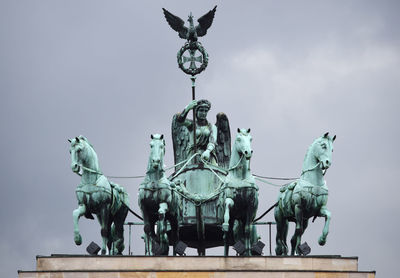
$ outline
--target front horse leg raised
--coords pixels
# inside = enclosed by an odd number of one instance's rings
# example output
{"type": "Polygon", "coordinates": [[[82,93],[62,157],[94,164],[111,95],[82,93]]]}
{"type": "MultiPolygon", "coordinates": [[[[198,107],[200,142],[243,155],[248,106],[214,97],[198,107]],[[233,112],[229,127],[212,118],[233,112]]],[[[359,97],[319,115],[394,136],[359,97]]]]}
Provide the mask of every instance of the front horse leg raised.
{"type": "Polygon", "coordinates": [[[229,230],[230,211],[230,209],[234,206],[234,202],[233,199],[229,198],[226,198],[225,201],[224,219],[224,224],[223,222],[222,228],[223,232],[228,232],[229,230]]]}
{"type": "Polygon", "coordinates": [[[78,221],[79,223],[79,218],[85,214],[86,210],[86,206],[82,204],[78,206],[78,208],[73,211],[73,215],[74,231],[74,240],[76,245],[81,245],[82,241],[82,238],[80,234],[78,221]]]}
{"type": "Polygon", "coordinates": [[[321,207],[321,208],[318,216],[326,218],[325,219],[325,223],[322,234],[319,239],[318,242],[321,246],[325,245],[327,236],[329,232],[329,228],[331,216],[331,212],[327,210],[326,206],[321,207]]]}

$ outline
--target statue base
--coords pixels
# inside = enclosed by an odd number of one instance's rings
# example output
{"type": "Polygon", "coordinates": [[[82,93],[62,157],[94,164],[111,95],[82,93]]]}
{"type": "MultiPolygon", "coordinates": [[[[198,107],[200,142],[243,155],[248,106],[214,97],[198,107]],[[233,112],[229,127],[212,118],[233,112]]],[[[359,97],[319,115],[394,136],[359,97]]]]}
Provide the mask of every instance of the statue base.
{"type": "Polygon", "coordinates": [[[56,277],[61,278],[66,277],[70,278],[77,277],[107,277],[111,278],[130,277],[224,277],[238,277],[242,278],[253,277],[261,277],[288,278],[292,277],[301,278],[311,277],[360,278],[375,278],[375,271],[358,271],[358,257],[326,256],[285,257],[271,256],[249,257],[222,257],[218,256],[194,257],[157,257],[135,256],[97,256],[75,255],[53,255],[51,256],[36,256],[37,266],[35,271],[18,271],[18,278],[56,277]]]}

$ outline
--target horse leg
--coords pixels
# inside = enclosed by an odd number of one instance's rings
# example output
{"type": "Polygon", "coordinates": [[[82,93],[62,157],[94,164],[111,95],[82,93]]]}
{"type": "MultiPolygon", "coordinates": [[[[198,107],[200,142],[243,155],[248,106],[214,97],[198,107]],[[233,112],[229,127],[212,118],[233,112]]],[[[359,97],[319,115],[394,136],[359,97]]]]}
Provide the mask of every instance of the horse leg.
{"type": "Polygon", "coordinates": [[[173,248],[173,256],[176,256],[176,245],[179,241],[179,226],[178,222],[176,218],[178,216],[174,215],[171,217],[170,218],[172,219],[169,219],[171,226],[171,233],[172,237],[171,240],[173,248]]]}
{"type": "Polygon", "coordinates": [[[289,221],[285,218],[281,221],[283,221],[282,226],[282,238],[283,254],[286,255],[288,254],[289,249],[287,243],[287,238],[289,227],[289,221]]]}
{"type": "Polygon", "coordinates": [[[80,217],[85,214],[86,210],[86,206],[84,205],[79,205],[78,208],[73,211],[73,215],[74,231],[74,240],[76,245],[81,245],[82,241],[82,238],[80,234],[78,222],[80,217]]]}
{"type": "Polygon", "coordinates": [[[303,233],[303,220],[302,211],[301,207],[297,204],[295,206],[295,215],[296,223],[295,232],[291,240],[291,248],[292,246],[291,254],[292,256],[299,252],[297,250],[301,242],[301,236],[303,233]]]}
{"type": "Polygon", "coordinates": [[[276,255],[287,255],[288,251],[288,247],[286,241],[288,232],[288,228],[289,224],[287,219],[283,216],[283,213],[279,206],[275,208],[274,213],[277,228],[276,239],[276,246],[275,251],[276,255]]]}
{"type": "Polygon", "coordinates": [[[222,225],[223,236],[224,244],[224,256],[228,256],[229,252],[228,235],[231,220],[230,222],[230,208],[232,208],[234,204],[234,201],[230,198],[226,198],[224,204],[225,204],[224,217],[224,222],[222,225]]]}
{"type": "Polygon", "coordinates": [[[122,253],[125,247],[124,244],[124,228],[123,224],[126,217],[127,211],[125,208],[121,208],[120,210],[114,218],[114,223],[112,226],[113,249],[113,253],[117,255],[122,255],[122,253]]]}
{"type": "Polygon", "coordinates": [[[142,209],[142,211],[144,226],[143,225],[144,234],[143,238],[145,243],[145,255],[147,256],[151,256],[153,255],[152,248],[152,239],[155,238],[154,231],[154,227],[151,222],[147,213],[144,212],[146,211],[142,209]]]}
{"type": "Polygon", "coordinates": [[[233,199],[229,198],[226,198],[225,201],[224,221],[223,226],[222,224],[222,229],[224,232],[228,232],[229,228],[230,213],[230,209],[234,206],[234,202],[233,199]]]}
{"type": "Polygon", "coordinates": [[[251,245],[250,241],[251,231],[251,219],[250,214],[253,212],[249,211],[246,214],[246,218],[244,222],[244,236],[245,252],[245,256],[251,256],[251,245]]]}
{"type": "Polygon", "coordinates": [[[304,219],[303,222],[303,235],[308,226],[308,223],[309,219],[304,219]]]}
{"type": "Polygon", "coordinates": [[[158,211],[159,215],[158,228],[158,235],[161,247],[163,251],[163,255],[168,255],[169,247],[169,242],[167,234],[167,230],[166,213],[168,210],[168,204],[165,202],[159,204],[159,209],[158,211]]]}
{"type": "Polygon", "coordinates": [[[322,234],[319,239],[318,241],[320,245],[324,245],[326,243],[326,239],[329,232],[329,227],[331,216],[330,210],[329,212],[326,207],[327,206],[323,206],[320,210],[319,216],[324,217],[325,217],[325,223],[322,234]]]}
{"type": "Polygon", "coordinates": [[[114,243],[115,237],[114,238],[115,230],[115,226],[110,219],[108,227],[109,234],[108,232],[107,244],[107,247],[109,251],[109,255],[115,255],[115,247],[114,243]]]}
{"type": "Polygon", "coordinates": [[[110,236],[110,231],[111,225],[109,219],[109,206],[103,206],[100,211],[100,213],[96,216],[98,216],[98,220],[101,226],[102,245],[101,254],[104,255],[106,254],[108,243],[110,236]]]}

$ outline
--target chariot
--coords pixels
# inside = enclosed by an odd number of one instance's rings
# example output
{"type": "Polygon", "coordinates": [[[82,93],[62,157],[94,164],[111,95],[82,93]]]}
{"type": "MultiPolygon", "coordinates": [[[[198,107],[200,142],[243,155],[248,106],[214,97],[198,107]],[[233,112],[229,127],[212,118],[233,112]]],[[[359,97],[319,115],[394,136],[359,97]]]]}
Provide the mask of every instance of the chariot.
{"type": "Polygon", "coordinates": [[[200,163],[188,165],[182,172],[171,174],[171,181],[179,184],[186,189],[181,202],[182,213],[179,230],[180,240],[184,242],[190,247],[198,249],[198,254],[205,255],[205,249],[224,245],[222,226],[223,222],[223,210],[219,204],[220,190],[222,184],[221,177],[225,178],[227,172],[215,166],[199,162],[200,163]]]}
{"type": "Polygon", "coordinates": [[[165,151],[165,141],[163,135],[155,134],[151,136],[150,153],[146,177],[139,190],[139,205],[142,211],[144,223],[146,255],[168,254],[168,245],[174,245],[174,255],[176,245],[180,240],[188,246],[197,249],[199,255],[205,255],[205,249],[224,245],[226,256],[230,245],[239,240],[243,242],[248,253],[252,242],[257,239],[255,228],[252,223],[254,219],[258,203],[258,189],[250,172],[250,159],[252,154],[250,129],[239,129],[231,152],[231,138],[228,117],[223,113],[218,113],[216,125],[207,122],[207,113],[211,106],[210,102],[206,100],[194,100],[186,106],[182,113],[175,114],[172,121],[172,135],[175,166],[175,171],[167,178],[162,167],[165,151]],[[195,120],[186,119],[190,110],[194,110],[195,120]],[[254,235],[250,241],[250,234],[254,235]],[[166,192],[167,187],[170,191],[166,192]]]}

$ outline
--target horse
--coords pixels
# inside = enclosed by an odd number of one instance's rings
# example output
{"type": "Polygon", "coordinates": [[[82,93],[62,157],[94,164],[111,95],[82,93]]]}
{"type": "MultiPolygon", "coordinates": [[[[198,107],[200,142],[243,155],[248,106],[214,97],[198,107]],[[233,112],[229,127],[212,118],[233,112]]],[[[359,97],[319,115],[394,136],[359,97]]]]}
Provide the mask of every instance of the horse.
{"type": "Polygon", "coordinates": [[[224,221],[222,225],[222,230],[224,234],[224,255],[228,257],[228,252],[229,248],[228,241],[229,234],[233,234],[235,240],[240,239],[243,241],[245,248],[244,256],[251,256],[251,245],[254,240],[255,228],[253,223],[258,207],[258,188],[250,171],[250,161],[253,151],[251,147],[252,138],[250,134],[250,129],[238,129],[238,133],[233,145],[232,150],[228,173],[221,188],[222,192],[219,205],[223,208],[224,221]]]}
{"type": "Polygon", "coordinates": [[[314,217],[313,222],[318,217],[325,217],[325,222],[322,233],[318,241],[321,246],[325,244],[329,229],[331,214],[327,209],[328,191],[324,177],[325,172],[331,165],[331,160],[333,149],[333,143],[336,138],[336,134],[332,139],[327,133],[313,141],[306,154],[300,178],[293,182],[281,188],[278,198],[277,205],[274,211],[275,220],[277,225],[276,244],[275,251],[277,255],[287,255],[288,251],[286,240],[288,229],[288,222],[296,222],[295,232],[291,240],[291,255],[300,254],[299,246],[301,242],[301,238],[308,225],[309,218],[314,217]]]}
{"type": "Polygon", "coordinates": [[[139,188],[139,192],[138,203],[143,215],[144,227],[145,255],[149,256],[156,255],[168,255],[169,249],[169,241],[167,233],[167,219],[171,226],[171,233],[172,237],[171,241],[174,247],[174,256],[175,254],[175,245],[178,241],[179,237],[179,221],[181,213],[180,204],[180,196],[173,190],[174,184],[167,179],[163,167],[163,163],[165,152],[165,142],[163,135],[155,134],[151,136],[150,148],[151,147],[147,168],[146,176],[139,188]],[[158,251],[153,245],[154,241],[159,244],[158,251]],[[157,233],[155,233],[155,225],[157,222],[157,233]]]}
{"type": "Polygon", "coordinates": [[[127,193],[123,187],[109,181],[100,171],[97,155],[92,146],[84,136],[80,136],[67,140],[70,142],[71,168],[73,172],[81,176],[81,181],[75,190],[78,202],[78,208],[73,211],[74,235],[74,240],[76,245],[80,245],[82,241],[78,223],[80,217],[84,215],[87,218],[94,219],[93,214],[95,214],[101,227],[102,247],[101,252],[104,256],[108,250],[110,255],[121,255],[124,249],[124,222],[128,212],[129,198],[127,193]],[[79,173],[82,169],[82,174],[79,173]]]}

